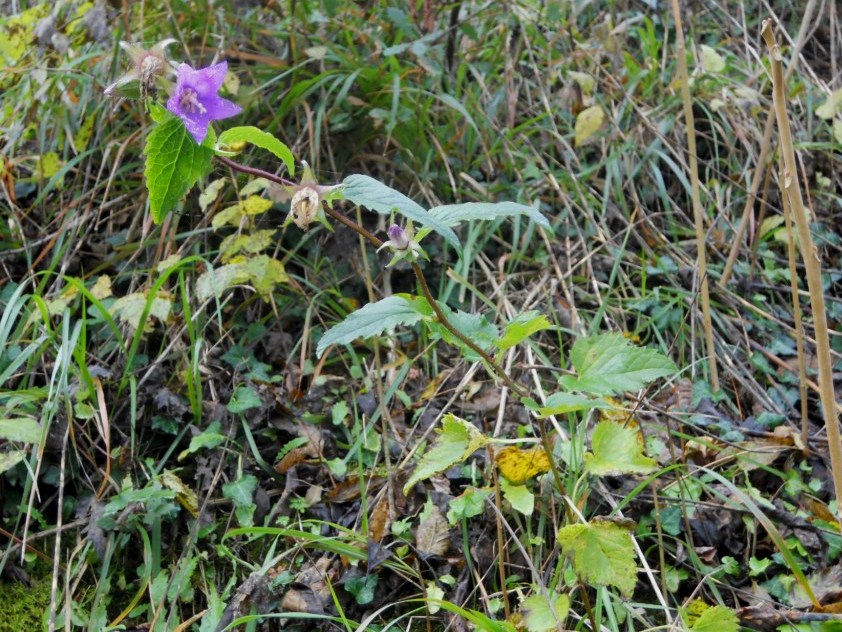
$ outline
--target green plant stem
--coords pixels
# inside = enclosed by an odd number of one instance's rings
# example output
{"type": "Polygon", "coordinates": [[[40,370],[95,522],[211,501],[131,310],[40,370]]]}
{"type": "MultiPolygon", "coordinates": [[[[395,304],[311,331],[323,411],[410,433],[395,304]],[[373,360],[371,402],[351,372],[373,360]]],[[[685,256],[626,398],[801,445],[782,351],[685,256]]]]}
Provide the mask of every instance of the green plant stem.
{"type": "MultiPolygon", "coordinates": [[[[783,194],[788,197],[788,202],[798,234],[798,242],[805,268],[814,324],[818,367],[818,381],[831,461],[835,495],[838,503],[842,500],[842,441],[836,407],[828,329],[821,274],[821,265],[817,250],[812,241],[807,212],[803,204],[792,138],[786,106],[786,99],[781,54],[772,31],[772,21],[768,19],[763,21],[762,34],[769,51],[773,78],[773,98],[779,132],[782,159],[784,164],[784,179],[780,184],[783,194]]],[[[842,517],[842,507],[837,506],[837,518],[842,517]]]]}
{"type": "MultiPolygon", "coordinates": [[[[433,296],[430,290],[423,272],[417,263],[412,263],[411,266],[423,293],[440,323],[453,335],[481,357],[486,364],[516,393],[522,397],[529,393],[512,379],[505,370],[496,363],[491,355],[476,344],[467,336],[457,330],[453,324],[449,321],[433,296]]],[[[261,169],[242,165],[225,157],[217,156],[218,160],[233,170],[264,178],[270,181],[286,186],[295,186],[295,184],[281,177],[261,169]]],[[[323,203],[323,210],[334,219],[356,232],[378,248],[382,246],[384,242],[362,226],[323,203]]]]}

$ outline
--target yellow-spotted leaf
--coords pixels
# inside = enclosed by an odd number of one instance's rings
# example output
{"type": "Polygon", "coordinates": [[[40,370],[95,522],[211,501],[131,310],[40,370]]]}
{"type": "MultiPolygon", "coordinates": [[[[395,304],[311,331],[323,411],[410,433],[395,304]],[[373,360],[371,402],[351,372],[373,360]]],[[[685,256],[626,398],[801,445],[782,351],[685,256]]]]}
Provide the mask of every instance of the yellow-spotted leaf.
{"type": "Polygon", "coordinates": [[[543,448],[535,448],[526,450],[514,447],[507,447],[498,452],[495,459],[500,474],[513,484],[519,485],[538,475],[549,471],[551,465],[549,457],[543,448]]]}
{"type": "Polygon", "coordinates": [[[643,439],[637,428],[608,421],[601,421],[595,429],[592,438],[592,452],[585,454],[585,468],[589,473],[598,476],[638,473],[642,474],[649,473],[657,469],[658,465],[656,461],[643,455],[643,439]]]}
{"type": "Polygon", "coordinates": [[[575,126],[575,146],[580,146],[588,139],[599,130],[603,123],[605,118],[604,111],[600,105],[595,105],[581,111],[577,116],[575,126]]]}
{"type": "Polygon", "coordinates": [[[625,529],[611,522],[594,522],[589,524],[576,524],[563,527],[558,534],[558,540],[564,554],[572,557],[574,569],[583,581],[593,586],[616,586],[625,596],[631,596],[636,582],[636,569],[634,548],[629,532],[625,529]]]}

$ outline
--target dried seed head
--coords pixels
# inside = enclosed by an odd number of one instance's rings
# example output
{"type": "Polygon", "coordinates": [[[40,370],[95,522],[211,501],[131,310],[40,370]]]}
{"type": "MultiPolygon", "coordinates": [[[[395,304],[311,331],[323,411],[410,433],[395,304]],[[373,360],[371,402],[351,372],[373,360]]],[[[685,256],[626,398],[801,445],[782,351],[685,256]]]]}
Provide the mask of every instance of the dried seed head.
{"type": "Polygon", "coordinates": [[[306,231],[311,223],[318,218],[321,203],[319,193],[313,188],[309,186],[304,186],[296,191],[292,197],[290,214],[294,223],[301,229],[306,231]]]}

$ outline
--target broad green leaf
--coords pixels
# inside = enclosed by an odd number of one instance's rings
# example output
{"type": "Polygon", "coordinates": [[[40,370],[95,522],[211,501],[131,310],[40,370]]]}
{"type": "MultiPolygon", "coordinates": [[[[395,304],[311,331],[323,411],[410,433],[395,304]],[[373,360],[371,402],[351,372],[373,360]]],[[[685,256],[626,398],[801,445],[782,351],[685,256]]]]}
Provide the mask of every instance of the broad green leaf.
{"type": "Polygon", "coordinates": [[[515,510],[524,515],[529,516],[534,512],[534,504],[535,498],[533,493],[524,484],[516,485],[510,482],[504,477],[499,477],[500,488],[503,496],[512,506],[515,510]]]}
{"type": "Polygon", "coordinates": [[[237,143],[246,142],[255,145],[272,153],[284,163],[290,175],[294,175],[295,165],[294,157],[290,149],[283,143],[272,135],[252,126],[240,126],[226,130],[220,134],[217,145],[218,149],[224,145],[231,145],[237,143]]]}
{"type": "Polygon", "coordinates": [[[549,221],[534,207],[511,202],[490,203],[478,202],[470,202],[459,204],[438,206],[430,209],[429,214],[448,227],[452,227],[466,221],[484,220],[489,221],[508,217],[527,216],[545,229],[551,229],[549,221]]]}
{"type": "Polygon", "coordinates": [[[18,442],[36,444],[40,442],[42,431],[41,427],[35,419],[27,417],[15,417],[13,418],[4,418],[0,419],[0,439],[18,442]]]}
{"type": "Polygon", "coordinates": [[[547,329],[552,326],[548,319],[537,311],[530,311],[518,315],[511,321],[506,326],[502,336],[495,344],[502,352],[518,344],[530,336],[539,331],[547,329]]]}
{"type": "Polygon", "coordinates": [[[259,408],[262,404],[259,396],[254,389],[248,386],[238,386],[232,395],[226,408],[232,413],[240,413],[253,408],[259,408]]]}
{"type": "Polygon", "coordinates": [[[830,119],[834,117],[838,111],[842,111],[842,88],[839,88],[831,93],[825,101],[815,109],[816,115],[823,119],[830,119]]]}
{"type": "Polygon", "coordinates": [[[230,499],[234,503],[235,509],[235,515],[241,527],[248,527],[253,525],[253,515],[256,507],[253,501],[253,496],[257,486],[257,480],[255,476],[251,475],[246,475],[223,485],[223,497],[230,499]]]}
{"type": "Polygon", "coordinates": [[[220,297],[224,291],[230,287],[244,283],[250,278],[243,264],[237,263],[222,266],[208,270],[199,276],[196,283],[196,290],[197,298],[202,302],[213,296],[220,297]]]}
{"type": "Polygon", "coordinates": [[[625,596],[630,596],[636,583],[636,569],[634,548],[629,532],[625,529],[611,522],[592,522],[587,524],[578,524],[565,526],[558,532],[558,540],[564,554],[572,555],[574,570],[587,583],[593,586],[616,586],[625,596]]]}
{"type": "Polygon", "coordinates": [[[551,592],[549,599],[538,593],[533,594],[522,601],[520,608],[524,615],[527,632],[556,632],[559,628],[559,624],[564,622],[568,614],[570,602],[568,595],[551,592]]]}
{"type": "Polygon", "coordinates": [[[178,461],[182,461],[191,454],[199,450],[206,448],[211,449],[220,445],[226,441],[227,437],[220,432],[221,428],[220,422],[214,421],[205,429],[199,434],[192,438],[187,449],[181,452],[178,457],[178,461]]]}
{"type": "Polygon", "coordinates": [[[321,357],[328,347],[335,344],[348,344],[359,338],[366,338],[380,334],[399,325],[412,325],[422,319],[423,315],[415,309],[410,301],[400,296],[391,296],[374,303],[370,303],[349,315],[341,322],[327,331],[319,341],[316,352],[317,357],[321,357]]]}
{"type": "Polygon", "coordinates": [[[474,452],[488,443],[489,439],[479,431],[476,427],[452,414],[446,414],[443,419],[441,428],[437,429],[438,435],[435,445],[422,456],[403,489],[404,494],[407,494],[414,484],[420,481],[425,480],[444,471],[468,458],[474,452]]]}
{"type": "Polygon", "coordinates": [[[599,130],[605,119],[605,115],[604,111],[600,105],[595,105],[582,110],[577,116],[575,126],[575,146],[580,146],[589,138],[599,130]]]}
{"type": "MultiPolygon", "coordinates": [[[[113,303],[110,310],[111,314],[115,316],[134,329],[139,328],[141,319],[149,301],[145,293],[137,292],[120,298],[113,303]]],[[[161,322],[165,322],[169,316],[172,302],[169,296],[164,293],[160,293],[152,299],[147,316],[153,316],[161,322]]],[[[148,318],[145,324],[145,331],[151,330],[152,325],[148,318]]]]}
{"type": "MultiPolygon", "coordinates": [[[[495,325],[489,322],[484,315],[476,313],[469,313],[461,311],[453,312],[444,305],[440,305],[448,320],[456,330],[463,334],[484,351],[490,350],[497,341],[499,333],[495,325]]],[[[479,354],[454,335],[438,321],[431,321],[428,326],[437,333],[448,343],[460,348],[464,358],[471,363],[480,359],[479,354]]]]}
{"type": "Polygon", "coordinates": [[[578,380],[566,376],[561,380],[563,385],[570,390],[578,390],[597,395],[605,395],[642,388],[655,379],[673,374],[676,370],[674,363],[668,358],[655,350],[635,347],[619,333],[608,333],[578,339],[571,350],[571,361],[578,374],[578,380]]]}
{"type": "Polygon", "coordinates": [[[459,249],[459,241],[454,231],[440,220],[434,217],[418,204],[399,192],[368,176],[356,174],[343,179],[342,192],[343,196],[355,204],[383,214],[400,213],[419,225],[427,227],[443,236],[454,248],[459,249]]]}
{"type": "Polygon", "coordinates": [[[543,406],[528,397],[523,399],[523,403],[531,410],[537,413],[539,417],[544,417],[594,409],[598,409],[610,407],[609,403],[601,399],[595,399],[587,395],[576,393],[571,393],[564,391],[559,391],[548,396],[543,406]]]}
{"type": "Polygon", "coordinates": [[[693,624],[690,629],[695,632],[737,632],[740,628],[738,619],[735,613],[726,607],[717,605],[706,609],[696,620],[693,624]]]}
{"type": "Polygon", "coordinates": [[[718,73],[723,71],[726,66],[725,62],[721,55],[713,48],[707,45],[700,45],[701,57],[701,62],[705,71],[711,73],[718,73]]]}
{"type": "Polygon", "coordinates": [[[638,473],[643,474],[655,471],[658,467],[657,461],[643,455],[643,442],[641,434],[636,428],[609,421],[602,421],[595,428],[592,438],[592,452],[585,454],[585,468],[591,474],[599,476],[638,473]]]}
{"type": "Polygon", "coordinates": [[[163,121],[156,124],[147,139],[145,149],[146,158],[145,167],[146,184],[149,192],[150,211],[154,222],[160,223],[168,212],[173,209],[195,183],[209,172],[213,153],[207,144],[213,138],[211,133],[202,145],[197,145],[192,137],[187,131],[181,120],[169,114],[165,115],[159,111],[164,109],[158,106],[154,109],[163,121]]]}

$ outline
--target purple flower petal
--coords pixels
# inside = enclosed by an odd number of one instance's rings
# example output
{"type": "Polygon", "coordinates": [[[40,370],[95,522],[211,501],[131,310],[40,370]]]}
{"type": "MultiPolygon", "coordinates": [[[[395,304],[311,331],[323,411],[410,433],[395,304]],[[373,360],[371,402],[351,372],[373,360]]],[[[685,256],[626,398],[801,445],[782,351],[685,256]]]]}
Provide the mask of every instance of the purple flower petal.
{"type": "Polygon", "coordinates": [[[187,130],[199,145],[205,139],[209,125],[212,121],[228,118],[241,112],[242,108],[229,100],[219,97],[217,93],[221,87],[227,71],[227,61],[215,65],[197,70],[184,63],[180,64],[177,70],[177,83],[172,95],[167,102],[167,109],[183,121],[187,130]]]}

